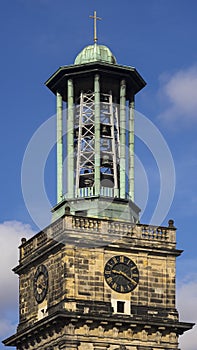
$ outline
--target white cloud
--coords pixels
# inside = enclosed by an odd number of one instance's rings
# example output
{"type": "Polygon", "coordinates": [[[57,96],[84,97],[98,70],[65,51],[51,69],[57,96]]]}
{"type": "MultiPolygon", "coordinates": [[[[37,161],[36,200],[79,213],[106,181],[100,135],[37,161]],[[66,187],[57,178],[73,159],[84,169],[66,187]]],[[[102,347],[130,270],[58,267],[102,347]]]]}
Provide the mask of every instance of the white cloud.
{"type": "MultiPolygon", "coordinates": [[[[195,274],[191,274],[191,279],[193,276],[193,280],[187,281],[189,280],[183,280],[185,281],[181,282],[178,288],[177,299],[178,310],[180,315],[180,320],[186,322],[188,322],[197,323],[197,292],[196,294],[197,288],[197,279],[195,274]]],[[[188,331],[181,336],[179,340],[180,340],[180,348],[186,350],[196,350],[197,338],[197,326],[194,326],[192,330],[188,331]]]]}
{"type": "Polygon", "coordinates": [[[167,122],[176,122],[174,121],[182,122],[190,124],[197,121],[197,65],[177,72],[171,76],[163,75],[161,78],[161,87],[159,93],[161,99],[165,104],[167,106],[163,113],[161,113],[159,117],[163,120],[167,122]]]}
{"type": "Polygon", "coordinates": [[[18,264],[18,260],[19,256],[18,247],[20,245],[22,237],[28,238],[34,234],[29,225],[24,224],[20,222],[14,221],[8,221],[0,224],[0,245],[1,249],[0,260],[0,279],[1,283],[0,292],[0,336],[3,338],[9,335],[11,335],[15,328],[15,325],[12,324],[11,315],[15,313],[16,309],[15,319],[17,318],[18,310],[17,312],[18,292],[18,277],[12,272],[12,268],[18,264]]]}

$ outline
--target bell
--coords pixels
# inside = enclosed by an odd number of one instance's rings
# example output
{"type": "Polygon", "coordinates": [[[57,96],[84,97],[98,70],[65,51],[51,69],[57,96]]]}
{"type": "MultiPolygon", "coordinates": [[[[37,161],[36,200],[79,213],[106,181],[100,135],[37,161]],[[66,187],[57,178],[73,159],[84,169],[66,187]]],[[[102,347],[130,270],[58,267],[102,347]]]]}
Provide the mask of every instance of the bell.
{"type": "Polygon", "coordinates": [[[102,125],[101,133],[102,135],[106,135],[107,137],[108,133],[108,129],[106,125],[102,125]]]}
{"type": "Polygon", "coordinates": [[[89,178],[85,178],[87,179],[84,179],[84,183],[85,187],[92,187],[93,184],[93,180],[89,178]]]}
{"type": "MultiPolygon", "coordinates": [[[[93,166],[92,162],[88,161],[90,162],[86,162],[85,165],[85,167],[90,168],[94,167],[93,166]]],[[[88,170],[88,172],[89,172],[89,171],[88,170]]]]}
{"type": "Polygon", "coordinates": [[[114,179],[112,174],[108,174],[104,173],[102,174],[101,175],[101,186],[104,187],[113,188],[114,186],[114,179]]]}
{"type": "Polygon", "coordinates": [[[112,167],[112,161],[109,156],[110,155],[104,154],[101,161],[101,165],[104,167],[112,167]]]}
{"type": "Polygon", "coordinates": [[[79,134],[79,130],[80,129],[76,128],[74,134],[75,132],[75,138],[78,138],[79,134]]]}
{"type": "Polygon", "coordinates": [[[80,185],[79,183],[80,187],[79,185],[80,188],[88,187],[92,187],[94,182],[93,173],[89,173],[86,169],[84,173],[84,174],[80,176],[80,185]]]}
{"type": "Polygon", "coordinates": [[[106,139],[103,139],[102,142],[101,146],[105,148],[108,147],[109,143],[110,142],[106,139]]]}

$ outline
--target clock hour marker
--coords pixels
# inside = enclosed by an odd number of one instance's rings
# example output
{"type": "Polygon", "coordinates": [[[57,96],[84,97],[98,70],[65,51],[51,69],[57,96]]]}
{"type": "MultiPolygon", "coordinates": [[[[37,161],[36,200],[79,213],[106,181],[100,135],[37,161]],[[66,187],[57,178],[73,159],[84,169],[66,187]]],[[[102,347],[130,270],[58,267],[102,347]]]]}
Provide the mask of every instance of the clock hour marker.
{"type": "Polygon", "coordinates": [[[138,274],[136,273],[131,275],[133,276],[131,277],[138,277],[138,274]]]}
{"type": "Polygon", "coordinates": [[[107,277],[107,282],[110,283],[113,281],[112,278],[113,277],[109,277],[108,279],[107,277]]]}
{"type": "Polygon", "coordinates": [[[112,258],[115,264],[119,263],[118,262],[117,258],[115,257],[112,258]]]}
{"type": "Polygon", "coordinates": [[[124,256],[120,256],[120,262],[123,263],[124,263],[124,256]]]}

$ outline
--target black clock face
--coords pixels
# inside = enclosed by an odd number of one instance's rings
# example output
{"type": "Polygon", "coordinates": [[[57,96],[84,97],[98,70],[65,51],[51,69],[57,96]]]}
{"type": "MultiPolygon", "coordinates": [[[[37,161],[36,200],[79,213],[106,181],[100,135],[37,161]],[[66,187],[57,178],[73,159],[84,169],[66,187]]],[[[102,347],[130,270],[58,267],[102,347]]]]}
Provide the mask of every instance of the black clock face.
{"type": "Polygon", "coordinates": [[[133,261],[127,257],[126,257],[122,255],[120,256],[115,256],[110,259],[106,264],[104,269],[104,273],[105,279],[110,288],[120,293],[126,293],[130,292],[135,289],[139,281],[139,272],[137,267],[133,261]]]}
{"type": "Polygon", "coordinates": [[[34,276],[34,295],[37,302],[40,303],[43,301],[47,293],[48,287],[48,272],[46,267],[44,266],[46,265],[40,265],[37,269],[34,276]]]}

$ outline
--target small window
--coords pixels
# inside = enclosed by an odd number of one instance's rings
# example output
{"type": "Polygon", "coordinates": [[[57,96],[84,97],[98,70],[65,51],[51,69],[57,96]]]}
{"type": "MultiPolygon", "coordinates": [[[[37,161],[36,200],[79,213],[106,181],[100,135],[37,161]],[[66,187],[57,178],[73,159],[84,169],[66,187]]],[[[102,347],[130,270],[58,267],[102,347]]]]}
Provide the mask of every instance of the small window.
{"type": "Polygon", "coordinates": [[[124,310],[125,302],[121,301],[117,301],[117,312],[120,313],[124,313],[124,310]]]}

